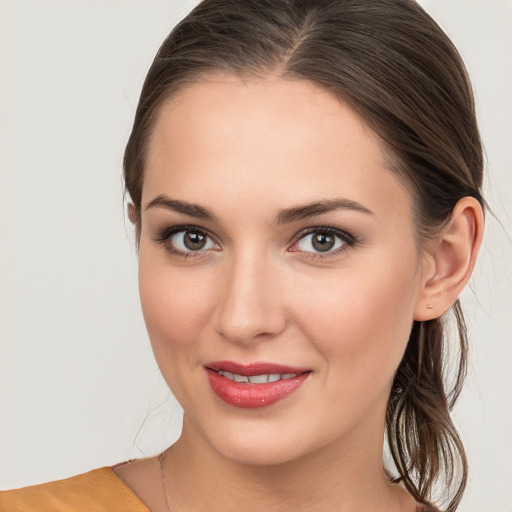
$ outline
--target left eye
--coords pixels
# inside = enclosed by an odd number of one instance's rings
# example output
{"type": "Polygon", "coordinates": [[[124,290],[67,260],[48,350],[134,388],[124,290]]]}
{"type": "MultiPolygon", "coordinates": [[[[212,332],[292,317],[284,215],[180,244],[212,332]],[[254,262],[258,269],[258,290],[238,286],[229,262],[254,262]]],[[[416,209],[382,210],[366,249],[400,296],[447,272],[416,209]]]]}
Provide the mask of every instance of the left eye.
{"type": "Polygon", "coordinates": [[[201,251],[216,248],[216,245],[210,237],[201,231],[187,230],[183,230],[175,233],[169,237],[169,241],[176,250],[183,252],[201,251]]]}
{"type": "Polygon", "coordinates": [[[332,252],[342,247],[348,243],[339,236],[331,232],[318,230],[320,231],[311,232],[300,238],[296,244],[297,250],[305,252],[312,252],[321,253],[332,252]]]}

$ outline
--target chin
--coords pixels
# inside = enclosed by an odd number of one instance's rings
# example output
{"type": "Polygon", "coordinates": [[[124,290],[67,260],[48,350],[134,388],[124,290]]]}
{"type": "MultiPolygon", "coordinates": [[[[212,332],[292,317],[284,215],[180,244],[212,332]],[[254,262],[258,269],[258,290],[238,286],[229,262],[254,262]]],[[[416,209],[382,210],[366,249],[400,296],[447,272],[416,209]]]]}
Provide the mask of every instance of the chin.
{"type": "Polygon", "coordinates": [[[275,466],[285,464],[297,459],[304,455],[309,450],[299,450],[295,443],[285,443],[281,440],[270,440],[266,439],[257,443],[253,442],[248,439],[241,439],[235,442],[231,440],[213,446],[222,456],[229,460],[238,464],[249,466],[275,466]]]}
{"type": "Polygon", "coordinates": [[[305,422],[298,422],[278,415],[281,417],[257,421],[242,419],[225,421],[220,420],[214,424],[205,425],[205,429],[201,428],[201,436],[214,451],[226,459],[238,464],[250,466],[273,466],[286,464],[304,457],[313,453],[332,442],[339,437],[340,432],[324,432],[324,435],[319,435],[319,425],[309,425],[305,422]]]}

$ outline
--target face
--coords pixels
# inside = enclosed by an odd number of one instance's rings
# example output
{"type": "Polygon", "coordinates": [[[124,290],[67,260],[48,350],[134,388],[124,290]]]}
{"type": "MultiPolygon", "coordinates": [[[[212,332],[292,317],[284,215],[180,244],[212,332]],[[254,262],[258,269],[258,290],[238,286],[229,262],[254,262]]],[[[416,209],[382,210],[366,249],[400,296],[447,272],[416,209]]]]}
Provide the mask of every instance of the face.
{"type": "Polygon", "coordinates": [[[162,106],[149,147],[142,199],[139,278],[143,311],[153,349],[162,374],[185,411],[185,427],[223,456],[245,463],[262,464],[289,461],[328,446],[382,442],[384,416],[393,376],[405,350],[422,281],[421,259],[412,219],[412,196],[387,166],[379,139],[349,107],[310,82],[272,78],[243,81],[228,77],[216,77],[187,87],[162,106]]]}

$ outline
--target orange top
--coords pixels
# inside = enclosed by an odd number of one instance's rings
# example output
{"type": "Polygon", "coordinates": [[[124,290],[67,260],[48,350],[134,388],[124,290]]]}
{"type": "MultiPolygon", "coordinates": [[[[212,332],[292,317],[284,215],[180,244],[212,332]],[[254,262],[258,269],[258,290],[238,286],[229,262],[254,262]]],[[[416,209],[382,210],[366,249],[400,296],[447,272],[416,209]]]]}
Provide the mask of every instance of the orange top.
{"type": "Polygon", "coordinates": [[[115,473],[111,467],[103,467],[74,477],[19,489],[0,492],[0,512],[139,512],[150,512],[134,493],[115,473]]]}
{"type": "MultiPolygon", "coordinates": [[[[111,467],[104,467],[79,475],[70,478],[8,491],[0,491],[0,512],[150,512],[131,489],[117,476],[111,467]]],[[[428,504],[417,504],[416,512],[435,512],[439,510],[428,504]]]]}

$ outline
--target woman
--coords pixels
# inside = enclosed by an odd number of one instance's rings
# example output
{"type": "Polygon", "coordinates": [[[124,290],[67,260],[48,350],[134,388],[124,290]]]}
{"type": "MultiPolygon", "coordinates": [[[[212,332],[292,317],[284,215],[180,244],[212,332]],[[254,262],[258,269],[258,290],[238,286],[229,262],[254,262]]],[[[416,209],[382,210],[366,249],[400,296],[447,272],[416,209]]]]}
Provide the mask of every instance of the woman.
{"type": "Polygon", "coordinates": [[[457,51],[431,18],[412,1],[258,1],[215,0],[203,2],[168,36],[148,73],[125,154],[125,184],[131,199],[129,214],[137,232],[141,301],[155,356],[164,377],[185,411],[181,438],[158,457],[138,460],[64,481],[4,494],[0,500],[6,510],[63,506],[64,511],[122,506],[122,510],[375,510],[392,511],[435,510],[429,501],[440,501],[448,512],[456,509],[464,489],[467,470],[464,451],[449,414],[464,378],[467,345],[464,324],[457,298],[471,274],[483,233],[482,155],[470,85],[457,51]],[[451,308],[459,329],[460,357],[453,389],[444,389],[443,320],[451,308]],[[382,464],[383,438],[389,443],[390,461],[382,464]],[[442,493],[437,497],[433,489],[441,481],[442,493]]]}

